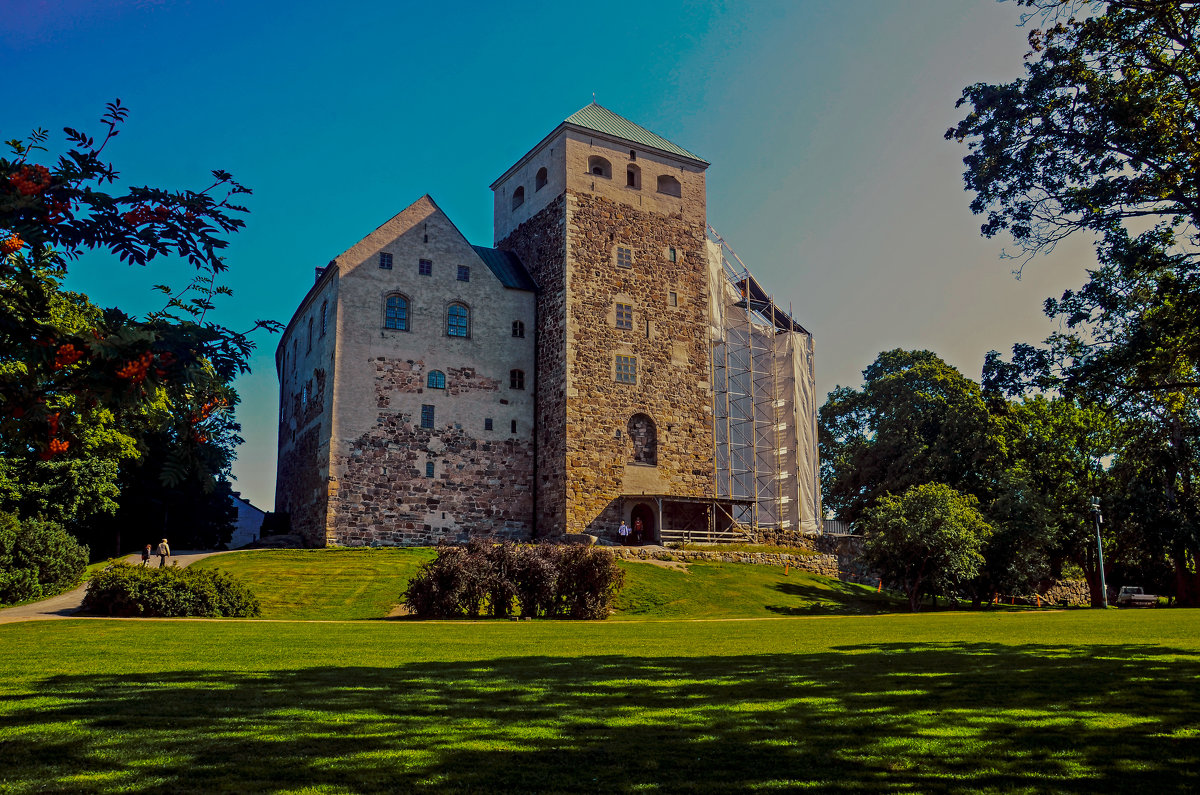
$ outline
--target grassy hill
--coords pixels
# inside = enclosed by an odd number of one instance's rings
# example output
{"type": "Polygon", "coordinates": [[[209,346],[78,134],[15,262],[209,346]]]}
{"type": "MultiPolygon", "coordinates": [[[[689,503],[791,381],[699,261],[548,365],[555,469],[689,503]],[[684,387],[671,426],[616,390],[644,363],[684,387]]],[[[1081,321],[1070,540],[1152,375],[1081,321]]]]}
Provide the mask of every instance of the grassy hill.
{"type": "MultiPolygon", "coordinates": [[[[615,620],[738,618],[875,613],[896,610],[897,602],[866,587],[795,571],[785,576],[782,568],[747,564],[700,563],[670,567],[645,562],[620,562],[626,573],[626,585],[617,600],[615,620]]],[[[386,618],[399,602],[408,580],[421,564],[433,558],[433,549],[400,549],[256,550],[219,555],[195,563],[197,567],[224,569],[248,583],[261,600],[264,619],[354,620],[386,618]]]]}

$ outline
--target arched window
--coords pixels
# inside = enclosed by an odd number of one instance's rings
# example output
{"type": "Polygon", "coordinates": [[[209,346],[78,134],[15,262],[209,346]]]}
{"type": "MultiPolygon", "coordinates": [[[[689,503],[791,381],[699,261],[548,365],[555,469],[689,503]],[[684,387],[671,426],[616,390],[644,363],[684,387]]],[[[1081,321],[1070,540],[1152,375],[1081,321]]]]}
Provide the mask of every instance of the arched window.
{"type": "Polygon", "coordinates": [[[612,171],[610,162],[605,158],[598,156],[590,156],[588,160],[588,172],[593,175],[611,179],[612,171]]]}
{"type": "Polygon", "coordinates": [[[469,337],[469,309],[464,305],[460,303],[454,303],[449,305],[447,311],[446,332],[448,336],[455,337],[469,337]]]}
{"type": "Polygon", "coordinates": [[[386,297],[385,318],[384,328],[388,329],[401,330],[409,330],[409,301],[401,294],[391,294],[386,297]]]}
{"type": "Polygon", "coordinates": [[[327,330],[328,308],[328,301],[323,301],[321,309],[321,321],[320,332],[321,338],[325,336],[327,330]]]}
{"type": "Polygon", "coordinates": [[[633,444],[633,463],[657,466],[657,437],[655,424],[647,414],[637,413],[630,418],[628,424],[628,435],[633,444]]]}
{"type": "Polygon", "coordinates": [[[535,181],[535,192],[545,187],[548,181],[548,173],[546,168],[542,167],[536,172],[535,181]]]}
{"type": "Polygon", "coordinates": [[[627,187],[637,189],[641,189],[641,176],[640,167],[631,164],[627,166],[627,187]]]}
{"type": "Polygon", "coordinates": [[[446,380],[444,372],[437,370],[433,370],[428,373],[427,384],[428,388],[433,389],[445,389],[446,384],[446,380]]]}
{"type": "Polygon", "coordinates": [[[516,390],[525,390],[525,375],[523,370],[517,369],[510,370],[510,388],[516,390]]]}
{"type": "Polygon", "coordinates": [[[669,175],[662,175],[657,178],[657,192],[676,197],[681,197],[681,185],[678,179],[669,175]]]}
{"type": "Polygon", "coordinates": [[[513,322],[512,327],[512,336],[515,338],[524,338],[525,334],[525,324],[521,321],[518,320],[513,322]]]}
{"type": "Polygon", "coordinates": [[[511,207],[514,210],[523,204],[525,197],[524,187],[522,186],[516,188],[512,196],[511,207]]]}

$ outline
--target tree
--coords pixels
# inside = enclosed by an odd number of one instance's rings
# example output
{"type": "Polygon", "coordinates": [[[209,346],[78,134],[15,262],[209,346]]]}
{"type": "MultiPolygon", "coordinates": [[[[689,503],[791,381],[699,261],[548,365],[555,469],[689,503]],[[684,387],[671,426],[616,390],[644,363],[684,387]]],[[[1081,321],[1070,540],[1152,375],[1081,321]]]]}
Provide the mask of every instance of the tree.
{"type": "Polygon", "coordinates": [[[819,412],[819,435],[824,501],[841,519],[855,523],[873,503],[888,494],[898,494],[913,486],[939,481],[985,501],[993,500],[1006,453],[1002,426],[989,412],[979,386],[930,351],[906,351],[898,349],[884,352],[863,372],[865,383],[861,390],[837,386],[819,412]]]}
{"type": "Polygon", "coordinates": [[[898,582],[908,596],[910,610],[919,611],[922,595],[957,592],[976,576],[984,562],[982,550],[992,530],[977,508],[978,500],[939,483],[929,483],[910,488],[899,496],[885,496],[867,511],[862,523],[866,532],[865,560],[883,573],[884,578],[898,582]]]}
{"type": "Polygon", "coordinates": [[[101,156],[128,112],[118,101],[110,104],[102,120],[106,133],[101,141],[67,127],[68,148],[51,166],[35,161],[46,152],[47,133],[38,129],[26,140],[9,140],[12,157],[0,159],[0,398],[0,504],[36,513],[53,513],[58,483],[74,482],[88,497],[60,518],[75,520],[114,509],[115,462],[128,461],[146,450],[150,433],[169,439],[157,477],[175,487],[194,477],[211,490],[221,472],[205,454],[210,442],[231,446],[236,436],[227,434],[237,397],[231,380],[246,370],[255,328],[280,329],[275,321],[259,321],[248,332],[235,332],[208,319],[216,298],[231,293],[216,280],[226,266],[221,255],[228,235],[243,227],[246,208],[232,201],[248,191],[224,171],[214,171],[212,184],[199,191],[136,187],[110,192],[119,175],[101,156]],[[164,297],[164,308],[139,319],[113,308],[100,313],[83,298],[61,289],[68,262],[88,249],[113,253],[123,262],[144,266],[159,257],[180,256],[196,268],[196,279],[179,290],[157,284],[164,297]],[[100,471],[87,469],[86,461],[105,461],[100,471]]]}
{"type": "Polygon", "coordinates": [[[1200,498],[1195,483],[1200,429],[1200,274],[1196,252],[1200,237],[1200,3],[1177,0],[1114,0],[1105,4],[1065,0],[1017,0],[1047,25],[1030,33],[1025,77],[1005,85],[976,84],[965,89],[959,103],[972,109],[945,137],[968,143],[964,181],[976,195],[971,209],[988,217],[981,230],[988,237],[1007,232],[1015,243],[1022,266],[1069,235],[1088,234],[1096,243],[1098,263],[1085,286],[1046,303],[1046,314],[1061,320],[1065,329],[1041,346],[1016,345],[1011,363],[992,353],[985,368],[985,387],[1015,393],[1030,387],[1107,405],[1115,416],[1144,430],[1156,429],[1168,476],[1161,485],[1175,523],[1167,544],[1175,564],[1180,593],[1200,594],[1195,562],[1200,555],[1200,498]]]}

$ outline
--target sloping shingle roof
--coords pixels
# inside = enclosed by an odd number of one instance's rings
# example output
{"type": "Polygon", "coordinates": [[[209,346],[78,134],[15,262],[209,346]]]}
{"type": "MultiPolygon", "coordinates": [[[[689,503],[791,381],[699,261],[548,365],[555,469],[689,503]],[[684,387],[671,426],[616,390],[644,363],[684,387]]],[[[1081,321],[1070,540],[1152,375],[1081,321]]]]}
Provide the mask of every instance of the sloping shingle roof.
{"type": "Polygon", "coordinates": [[[563,123],[581,127],[640,144],[646,147],[685,157],[709,165],[707,161],[594,102],[566,118],[563,123]]]}
{"type": "Polygon", "coordinates": [[[536,291],[537,286],[524,267],[517,256],[512,252],[472,245],[473,249],[498,279],[504,287],[532,291],[536,291]]]}

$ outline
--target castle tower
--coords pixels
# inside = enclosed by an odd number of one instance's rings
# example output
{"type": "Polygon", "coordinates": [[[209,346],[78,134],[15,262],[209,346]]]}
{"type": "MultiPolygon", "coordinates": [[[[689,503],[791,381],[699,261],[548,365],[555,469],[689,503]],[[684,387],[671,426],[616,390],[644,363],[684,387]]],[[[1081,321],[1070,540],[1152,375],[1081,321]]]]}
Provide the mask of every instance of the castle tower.
{"type": "Polygon", "coordinates": [[[593,102],[568,118],[493,183],[496,248],[515,252],[538,284],[537,384],[535,388],[536,522],[539,535],[584,532],[611,537],[621,520],[641,520],[645,541],[657,538],[660,527],[707,526],[714,488],[709,269],[707,265],[705,183],[706,161],[593,102]]]}

